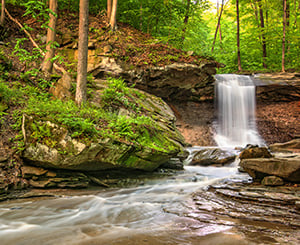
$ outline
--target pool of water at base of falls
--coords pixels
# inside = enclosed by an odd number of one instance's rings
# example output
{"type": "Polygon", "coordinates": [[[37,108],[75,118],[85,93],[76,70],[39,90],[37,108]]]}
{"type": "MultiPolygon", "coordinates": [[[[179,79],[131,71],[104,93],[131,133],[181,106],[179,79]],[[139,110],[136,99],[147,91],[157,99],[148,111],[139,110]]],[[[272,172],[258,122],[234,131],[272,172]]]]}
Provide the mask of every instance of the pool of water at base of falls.
{"type": "Polygon", "coordinates": [[[198,228],[197,221],[183,215],[192,193],[198,190],[225,178],[230,178],[242,180],[249,178],[246,174],[238,174],[236,167],[224,167],[220,168],[212,167],[186,166],[184,170],[173,176],[159,179],[145,181],[144,185],[128,188],[98,190],[94,193],[82,194],[75,196],[68,196],[56,198],[37,198],[8,201],[0,203],[0,244],[18,245],[53,244],[183,244],[201,244],[199,240],[207,239],[211,241],[218,239],[223,243],[214,242],[213,244],[224,244],[224,238],[232,241],[231,236],[238,240],[241,238],[231,232],[230,226],[216,225],[198,228]],[[210,240],[207,236],[215,234],[210,240]]]}

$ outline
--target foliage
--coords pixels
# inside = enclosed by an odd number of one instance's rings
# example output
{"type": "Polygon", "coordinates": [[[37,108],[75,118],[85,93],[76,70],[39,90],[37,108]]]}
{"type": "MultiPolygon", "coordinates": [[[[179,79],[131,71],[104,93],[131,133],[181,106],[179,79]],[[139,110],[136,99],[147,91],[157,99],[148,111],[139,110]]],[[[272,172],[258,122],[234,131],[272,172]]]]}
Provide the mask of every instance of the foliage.
{"type": "Polygon", "coordinates": [[[133,94],[137,95],[137,93],[126,85],[124,81],[125,80],[120,79],[108,78],[108,87],[103,91],[102,96],[102,101],[106,107],[118,107],[122,106],[126,108],[131,109],[137,110],[139,109],[137,104],[135,103],[134,98],[132,95],[133,94]]]}
{"type": "MultiPolygon", "coordinates": [[[[156,138],[161,129],[154,120],[147,116],[135,114],[124,116],[105,110],[91,104],[87,103],[79,108],[73,100],[63,101],[51,98],[51,96],[41,88],[22,84],[17,82],[12,83],[10,88],[6,82],[0,82],[0,100],[4,101],[9,104],[19,105],[19,110],[15,110],[13,114],[15,121],[14,129],[21,131],[16,137],[16,143],[20,151],[24,148],[24,144],[21,129],[23,114],[28,118],[33,118],[30,121],[30,129],[32,132],[29,138],[34,142],[42,142],[46,144],[50,147],[55,147],[58,143],[51,127],[46,122],[53,123],[68,130],[71,134],[70,136],[86,143],[88,143],[100,138],[109,138],[125,142],[132,144],[149,147],[163,151],[167,149],[165,142],[156,138]]],[[[115,84],[117,88],[116,91],[123,91],[123,96],[143,96],[142,94],[136,93],[134,89],[126,87],[123,81],[118,79],[109,79],[110,85],[106,90],[110,90],[115,84]]],[[[120,106],[125,106],[124,100],[119,100],[120,106]]]]}
{"type": "MultiPolygon", "coordinates": [[[[212,56],[219,62],[226,64],[226,68],[219,70],[219,72],[233,72],[237,70],[236,35],[236,25],[235,0],[227,0],[221,21],[221,26],[222,38],[218,37],[213,54],[211,50],[213,39],[218,17],[216,13],[216,8],[210,4],[205,0],[191,1],[190,11],[187,11],[187,0],[125,0],[118,3],[118,14],[117,18],[119,22],[124,22],[129,24],[137,29],[155,36],[157,40],[169,43],[186,51],[194,51],[194,53],[205,56],[212,56]],[[188,22],[184,24],[184,19],[188,15],[188,22]]],[[[262,32],[266,38],[267,50],[267,57],[266,61],[268,69],[267,71],[279,71],[281,66],[282,32],[282,1],[262,0],[262,9],[265,21],[265,28],[262,30],[260,26],[259,14],[257,1],[252,1],[240,0],[240,37],[242,66],[244,70],[255,71],[263,71],[262,60],[262,32]]],[[[299,0],[289,1],[289,25],[287,26],[286,59],[287,69],[300,70],[300,56],[298,51],[300,46],[300,39],[299,0]]],[[[48,11],[44,1],[32,0],[28,1],[24,0],[18,1],[10,0],[9,2],[16,4],[24,4],[26,7],[26,13],[35,16],[40,19],[46,18],[48,11]]],[[[90,12],[94,14],[104,14],[106,10],[106,0],[90,0],[90,12]]],[[[66,9],[72,11],[78,11],[79,7],[77,0],[59,0],[58,5],[60,9],[66,9]]],[[[158,57],[154,54],[149,58],[154,64],[164,57],[158,57]]],[[[127,52],[122,59],[130,61],[130,52],[127,52]]],[[[177,61],[175,56],[172,60],[177,61]]]]}

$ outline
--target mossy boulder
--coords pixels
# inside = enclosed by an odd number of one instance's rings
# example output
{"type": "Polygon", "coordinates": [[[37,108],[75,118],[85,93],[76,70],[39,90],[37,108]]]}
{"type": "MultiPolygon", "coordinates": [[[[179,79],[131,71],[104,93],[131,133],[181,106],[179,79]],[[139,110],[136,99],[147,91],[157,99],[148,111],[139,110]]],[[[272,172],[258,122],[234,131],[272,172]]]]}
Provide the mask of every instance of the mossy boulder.
{"type": "MultiPolygon", "coordinates": [[[[131,106],[127,107],[121,104],[117,104],[108,105],[108,110],[112,110],[114,115],[123,114],[127,114],[121,116],[123,121],[130,120],[138,115],[142,115],[148,119],[150,123],[149,129],[141,125],[134,128],[132,133],[138,134],[143,133],[143,135],[138,135],[138,140],[130,140],[120,137],[111,137],[106,134],[81,137],[74,137],[74,132],[64,126],[49,120],[50,115],[46,118],[39,118],[35,115],[30,115],[25,118],[23,127],[26,140],[26,145],[22,155],[23,159],[30,164],[45,168],[63,169],[85,171],[94,171],[112,169],[136,169],[148,171],[152,171],[179,153],[183,151],[184,139],[175,126],[175,117],[168,105],[159,98],[141,91],[134,89],[130,89],[131,98],[135,103],[134,107],[131,106]]],[[[114,128],[109,127],[104,129],[112,131],[125,129],[120,127],[114,128]]],[[[104,91],[98,91],[94,98],[99,98],[104,91]]],[[[100,131],[103,124],[94,126],[100,131]]]]}

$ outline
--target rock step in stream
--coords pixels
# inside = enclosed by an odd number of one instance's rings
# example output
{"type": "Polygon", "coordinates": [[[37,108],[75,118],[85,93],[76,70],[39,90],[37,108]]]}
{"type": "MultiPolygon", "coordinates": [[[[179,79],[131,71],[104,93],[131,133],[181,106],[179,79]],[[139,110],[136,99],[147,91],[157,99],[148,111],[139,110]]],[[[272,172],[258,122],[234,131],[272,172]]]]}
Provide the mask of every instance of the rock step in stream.
{"type": "Polygon", "coordinates": [[[268,187],[255,183],[250,184],[240,182],[238,183],[226,182],[215,185],[209,186],[207,190],[202,190],[192,195],[191,212],[184,215],[191,217],[203,223],[220,224],[227,226],[231,226],[239,220],[240,225],[234,227],[249,237],[253,236],[253,242],[260,242],[260,244],[300,244],[300,187],[290,186],[276,187],[268,187]],[[258,230],[261,234],[256,234],[258,230]]]}

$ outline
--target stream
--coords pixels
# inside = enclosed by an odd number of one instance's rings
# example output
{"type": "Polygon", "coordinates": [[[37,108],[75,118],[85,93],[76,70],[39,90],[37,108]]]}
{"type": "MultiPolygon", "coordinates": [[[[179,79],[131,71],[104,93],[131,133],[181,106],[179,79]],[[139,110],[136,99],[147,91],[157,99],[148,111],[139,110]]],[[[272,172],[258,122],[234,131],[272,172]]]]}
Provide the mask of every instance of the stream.
{"type": "MultiPolygon", "coordinates": [[[[205,193],[208,186],[217,185],[226,181],[233,183],[249,182],[249,176],[238,172],[236,167],[213,167],[185,166],[185,169],[172,176],[145,180],[143,184],[135,187],[69,191],[58,197],[43,197],[5,201],[0,204],[0,237],[2,245],[69,244],[126,244],[130,245],[135,244],[226,244],[276,244],[272,237],[276,236],[283,237],[288,236],[293,229],[286,226],[276,226],[276,230],[282,233],[275,235],[274,226],[267,236],[259,231],[273,226],[266,222],[258,222],[254,223],[243,219],[231,219],[227,216],[213,215],[206,212],[199,213],[193,200],[193,193],[199,191],[205,193]]],[[[209,203],[215,198],[205,200],[201,199],[201,206],[207,204],[208,211],[214,206],[209,203]]],[[[281,244],[294,244],[289,242],[281,244]]],[[[223,202],[220,198],[219,202],[223,202]]]]}
{"type": "Polygon", "coordinates": [[[148,180],[142,185],[136,187],[87,191],[81,191],[79,195],[67,195],[56,198],[36,198],[2,202],[0,206],[0,237],[2,245],[7,244],[98,244],[199,244],[202,238],[208,235],[214,234],[222,240],[224,236],[231,236],[231,226],[217,225],[209,225],[202,227],[198,221],[183,215],[189,208],[187,203],[191,198],[191,193],[225,178],[232,178],[241,180],[248,179],[248,175],[238,174],[235,167],[225,167],[221,168],[207,167],[186,166],[184,170],[173,176],[160,179],[148,180]]]}
{"type": "MultiPolygon", "coordinates": [[[[158,178],[146,178],[137,185],[124,188],[117,188],[78,190],[52,190],[56,196],[30,198],[0,202],[0,245],[7,245],[77,245],[91,244],[112,245],[163,245],[167,244],[194,245],[213,245],[290,244],[295,245],[300,243],[300,214],[299,210],[300,198],[300,188],[268,188],[252,184],[249,175],[238,171],[236,162],[228,166],[218,167],[185,166],[183,170],[170,175],[158,178]]],[[[218,92],[220,96],[219,103],[219,123],[217,127],[217,141],[220,147],[231,146],[244,146],[248,143],[264,144],[256,130],[254,112],[255,106],[254,87],[248,77],[232,75],[219,76],[220,84],[218,92]]],[[[191,161],[197,147],[188,148],[190,155],[187,161],[191,161]]]]}

